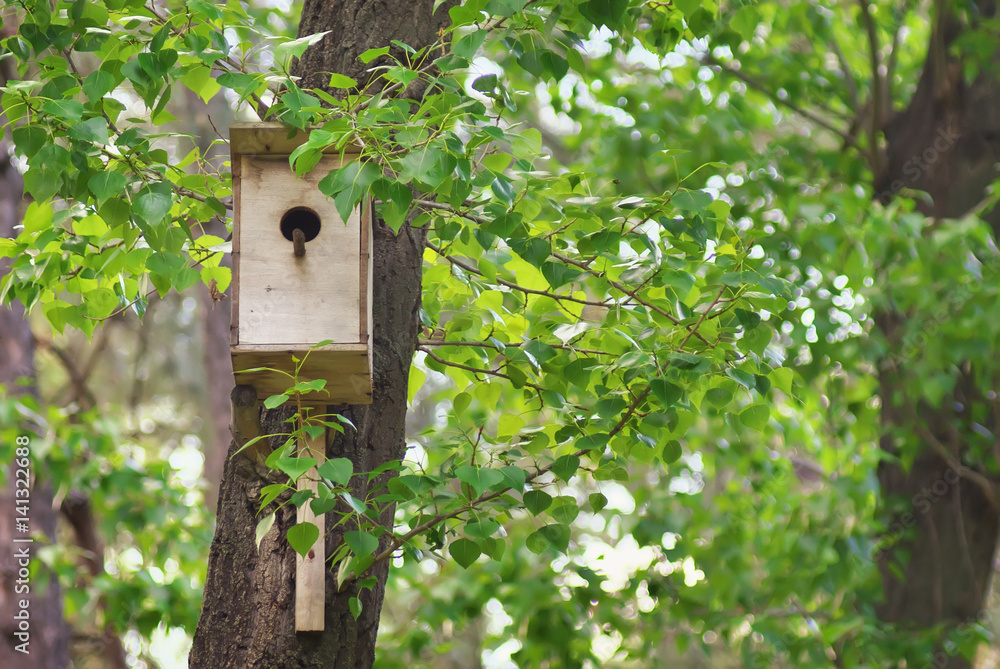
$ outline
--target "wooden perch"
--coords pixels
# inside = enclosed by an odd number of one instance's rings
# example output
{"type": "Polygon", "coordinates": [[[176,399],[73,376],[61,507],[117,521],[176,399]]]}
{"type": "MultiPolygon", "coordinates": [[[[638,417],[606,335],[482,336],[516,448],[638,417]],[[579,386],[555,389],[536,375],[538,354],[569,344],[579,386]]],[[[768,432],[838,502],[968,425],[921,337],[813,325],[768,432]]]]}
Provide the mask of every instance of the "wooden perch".
{"type": "Polygon", "coordinates": [[[293,241],[293,248],[295,257],[298,258],[304,257],[306,250],[305,244],[306,242],[305,235],[302,229],[299,228],[295,228],[292,233],[293,241]]]}

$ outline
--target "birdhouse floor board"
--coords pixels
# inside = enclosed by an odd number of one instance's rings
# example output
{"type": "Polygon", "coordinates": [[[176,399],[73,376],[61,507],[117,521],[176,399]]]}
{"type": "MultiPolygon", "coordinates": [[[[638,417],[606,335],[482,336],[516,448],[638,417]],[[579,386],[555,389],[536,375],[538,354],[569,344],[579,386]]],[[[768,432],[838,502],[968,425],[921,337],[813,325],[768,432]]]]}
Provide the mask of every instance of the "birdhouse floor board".
{"type": "MultiPolygon", "coordinates": [[[[332,404],[371,404],[371,372],[367,355],[367,346],[363,344],[341,344],[310,351],[299,376],[299,381],[326,380],[325,392],[314,392],[303,396],[303,403],[312,406],[332,404]]],[[[232,349],[233,366],[237,383],[255,386],[260,399],[286,392],[293,384],[289,376],[273,370],[294,371],[293,355],[300,359],[304,358],[309,347],[298,347],[294,351],[289,348],[277,350],[273,347],[238,346],[232,349]],[[262,367],[270,369],[243,373],[239,371],[262,367]]]]}

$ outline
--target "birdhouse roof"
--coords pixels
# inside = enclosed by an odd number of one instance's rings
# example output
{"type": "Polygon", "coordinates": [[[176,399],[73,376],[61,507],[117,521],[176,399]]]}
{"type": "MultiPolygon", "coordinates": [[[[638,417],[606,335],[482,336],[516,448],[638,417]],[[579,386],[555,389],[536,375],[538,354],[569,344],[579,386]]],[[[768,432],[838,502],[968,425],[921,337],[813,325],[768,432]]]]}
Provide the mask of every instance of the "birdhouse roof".
{"type": "MultiPolygon", "coordinates": [[[[261,155],[281,156],[290,154],[295,149],[306,142],[310,131],[319,127],[311,127],[306,130],[302,130],[277,122],[241,122],[230,125],[230,142],[231,164],[235,172],[239,170],[240,156],[261,155]]],[[[327,147],[323,152],[329,154],[358,155],[361,149],[358,145],[351,143],[339,148],[333,146],[327,147]]]]}

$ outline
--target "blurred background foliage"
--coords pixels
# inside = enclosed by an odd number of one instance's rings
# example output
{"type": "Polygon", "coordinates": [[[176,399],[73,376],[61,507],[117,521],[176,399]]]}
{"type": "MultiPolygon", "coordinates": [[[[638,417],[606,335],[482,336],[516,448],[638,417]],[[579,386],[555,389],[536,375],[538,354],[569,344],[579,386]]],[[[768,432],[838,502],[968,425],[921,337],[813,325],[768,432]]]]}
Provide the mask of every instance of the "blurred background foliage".
{"type": "MultiPolygon", "coordinates": [[[[781,368],[763,392],[770,408],[765,432],[749,430],[724,409],[748,382],[736,376],[704,396],[682,439],[669,441],[670,463],[635,456],[620,475],[552,481],[547,492],[575,502],[572,541],[564,556],[530,550],[525,539],[541,525],[531,512],[512,511],[506,516],[507,552],[463,569],[430,536],[424,560],[395,560],[382,619],[377,667],[724,667],[891,666],[905,656],[915,666],[929,666],[936,638],[894,631],[875,619],[882,581],[874,561],[883,529],[877,516],[880,421],[876,365],[889,353],[905,359],[916,396],[935,403],[952,390],[952,369],[967,359],[982,361],[984,379],[996,372],[998,264],[981,261],[996,250],[989,227],[972,215],[942,228],[916,211],[920,193],[873,204],[872,176],[864,159],[866,136],[848,125],[873,92],[865,89],[869,52],[857,3],[723,3],[689,0],[681,4],[687,22],[667,13],[652,30],[645,17],[672,3],[633,3],[632,22],[578,36],[540,31],[531,36],[564,55],[572,68],[541,78],[529,39],[484,42],[469,77],[498,73],[507,89],[505,122],[540,132],[549,173],[582,173],[603,195],[701,190],[730,204],[732,225],[766,232],[755,239],[768,272],[787,281],[793,293],[760,316],[775,333],[763,356],[781,368]],[[910,315],[904,349],[891,351],[873,326],[873,311],[889,303],[910,315]],[[815,120],[828,119],[846,130],[835,132],[815,120]]],[[[102,667],[98,639],[108,630],[120,636],[132,666],[184,667],[185,647],[197,621],[228,418],[206,412],[232,385],[211,342],[228,329],[228,306],[199,285],[150,303],[142,323],[130,312],[113,317],[89,339],[76,331],[55,332],[34,313],[36,396],[7,394],[0,403],[1,458],[8,463],[16,425],[29,421],[41,430],[33,455],[44,462],[57,505],[86,504],[97,541],[88,543],[69,523],[42,556],[66,588],[66,614],[74,632],[77,667],[102,667]]],[[[407,462],[414,470],[436,471],[476,429],[487,444],[503,442],[513,428],[497,418],[524,412],[523,393],[497,383],[464,388],[435,364],[431,350],[416,355],[407,462]]],[[[902,100],[914,91],[926,51],[931,2],[899,2],[878,6],[877,27],[894,60],[890,86],[902,100]]],[[[191,93],[175,95],[166,108],[177,120],[166,125],[205,145],[235,117],[236,98],[228,91],[206,102],[191,93]]],[[[294,5],[248,3],[260,30],[292,38],[298,25],[294,5]]],[[[983,629],[960,630],[954,641],[983,667],[997,666],[998,655],[983,642],[992,626],[987,615],[983,629]]],[[[448,310],[450,268],[429,258],[426,310],[448,310]]],[[[397,515],[403,523],[414,511],[402,504],[397,515]]]]}

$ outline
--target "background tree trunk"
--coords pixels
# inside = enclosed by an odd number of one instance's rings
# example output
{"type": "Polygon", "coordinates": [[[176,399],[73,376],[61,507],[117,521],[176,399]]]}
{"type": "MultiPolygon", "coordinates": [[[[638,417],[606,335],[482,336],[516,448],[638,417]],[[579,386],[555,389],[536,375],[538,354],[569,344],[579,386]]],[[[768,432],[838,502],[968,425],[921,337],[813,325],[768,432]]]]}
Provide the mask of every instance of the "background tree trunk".
{"type": "MultiPolygon", "coordinates": [[[[54,576],[48,579],[45,573],[35,575],[29,584],[30,593],[16,594],[19,565],[14,553],[18,547],[29,547],[32,562],[37,565],[37,552],[42,544],[14,544],[13,539],[28,536],[15,532],[14,471],[11,462],[0,463],[0,553],[0,666],[22,669],[62,669],[69,666],[69,631],[63,617],[62,592],[54,576]],[[22,641],[13,635],[18,628],[14,616],[20,609],[18,603],[20,599],[29,599],[30,629],[29,655],[19,652],[14,648],[22,641]]],[[[13,390],[15,380],[21,377],[34,378],[34,340],[21,305],[15,301],[7,308],[0,308],[0,383],[13,390]]],[[[0,236],[13,237],[13,227],[21,221],[22,185],[20,175],[12,164],[6,140],[0,137],[0,236]]],[[[55,537],[58,514],[53,505],[52,490],[44,484],[45,477],[38,460],[32,466],[34,482],[30,500],[29,528],[33,534],[43,534],[51,540],[55,537]]],[[[7,82],[8,61],[0,66],[0,81],[7,82]]],[[[0,258],[0,275],[6,272],[9,261],[0,258]]],[[[30,388],[22,388],[20,392],[34,392],[30,388]]],[[[35,436],[25,430],[25,436],[35,436]]]]}
{"type": "MultiPolygon", "coordinates": [[[[906,508],[894,514],[888,521],[891,536],[912,528],[914,535],[879,556],[886,599],[877,612],[886,622],[909,622],[926,629],[942,623],[953,629],[977,619],[983,609],[990,582],[1000,523],[996,478],[980,465],[959,466],[972,444],[983,439],[972,430],[973,421],[991,425],[1000,405],[982,389],[998,385],[967,364],[956,375],[955,390],[944,406],[933,407],[914,397],[914,378],[906,371],[907,360],[888,360],[880,368],[883,426],[882,448],[892,455],[917,446],[919,454],[909,469],[884,460],[877,473],[886,502],[904,500],[906,508]],[[890,567],[895,549],[903,550],[903,578],[896,576],[890,567]]],[[[986,187],[999,176],[995,167],[1000,158],[1000,86],[995,65],[983,64],[975,81],[964,81],[962,62],[947,55],[947,47],[964,30],[972,30],[948,15],[939,17],[919,84],[907,108],[893,119],[886,128],[887,169],[876,178],[876,189],[885,199],[905,188],[928,192],[933,199],[922,212],[936,218],[963,216],[982,201],[986,187]]],[[[889,311],[876,318],[892,350],[903,350],[901,328],[907,315],[889,311]]],[[[933,668],[964,669],[971,664],[941,652],[933,659],[933,668]]],[[[985,214],[995,232],[1000,231],[1000,211],[985,214]]],[[[991,3],[980,3],[984,19],[995,14],[991,3]]]]}
{"type": "MultiPolygon", "coordinates": [[[[239,460],[228,459],[223,473],[216,534],[211,550],[203,608],[190,656],[191,669],[265,667],[329,667],[358,669],[371,667],[389,563],[376,567],[377,586],[360,594],[352,587],[337,595],[332,570],[327,570],[325,632],[295,635],[294,628],[294,554],[283,537],[295,518],[293,509],[283,509],[258,551],[254,542],[259,491],[264,481],[239,476],[239,460]],[[347,598],[358,595],[364,607],[358,620],[349,613],[347,598]]],[[[408,373],[417,341],[424,231],[405,225],[397,235],[377,219],[373,226],[374,303],[374,388],[372,405],[337,408],[357,426],[358,433],[338,436],[327,448],[328,457],[349,457],[356,472],[366,472],[403,457],[408,373]]],[[[295,69],[303,87],[326,86],[330,72],[338,72],[366,82],[368,67],[355,58],[369,48],[385,46],[394,38],[418,49],[433,42],[439,29],[449,24],[447,3],[432,14],[433,0],[345,0],[335,3],[307,0],[303,9],[299,36],[331,31],[305,53],[295,69]]],[[[355,496],[363,499],[367,488],[383,485],[385,476],[369,484],[365,477],[354,477],[355,496]]],[[[342,532],[327,535],[327,556],[340,543],[342,532]]],[[[265,430],[280,427],[280,416],[265,416],[265,430]]],[[[391,528],[394,509],[388,509],[379,520],[391,528]]]]}

